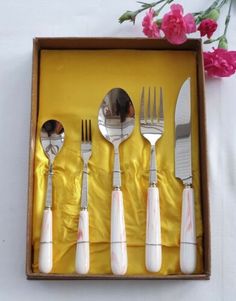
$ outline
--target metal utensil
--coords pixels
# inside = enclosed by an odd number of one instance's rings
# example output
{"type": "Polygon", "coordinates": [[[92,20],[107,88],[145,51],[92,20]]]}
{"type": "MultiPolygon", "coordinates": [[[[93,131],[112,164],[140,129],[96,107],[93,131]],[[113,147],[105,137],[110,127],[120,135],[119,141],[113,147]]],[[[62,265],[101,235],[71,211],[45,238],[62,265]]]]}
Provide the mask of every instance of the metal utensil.
{"type": "Polygon", "coordinates": [[[62,125],[59,121],[55,120],[47,120],[43,125],[41,129],[41,144],[45,154],[47,156],[49,163],[49,169],[47,177],[47,187],[45,208],[43,214],[40,242],[39,253],[39,268],[40,272],[46,273],[50,273],[52,269],[53,264],[52,227],[52,196],[53,168],[53,164],[56,156],[62,147],[64,142],[64,129],[62,125]]]}
{"type": "Polygon", "coordinates": [[[147,208],[146,231],[146,240],[145,259],[146,269],[151,272],[157,272],[161,269],[162,259],[161,232],[160,209],[159,195],[159,191],[157,185],[156,153],[155,147],[156,143],[161,137],[163,133],[164,129],[164,120],[163,105],[162,88],[160,88],[160,97],[159,114],[157,114],[156,97],[156,89],[154,86],[153,95],[153,111],[151,115],[151,104],[150,87],[148,93],[148,107],[146,116],[146,120],[145,117],[144,100],[145,96],[143,87],[142,92],[141,98],[140,121],[140,131],[144,138],[148,140],[151,146],[150,172],[148,193],[147,200],[147,208]]]}
{"type": "Polygon", "coordinates": [[[105,139],[114,145],[114,158],[113,181],[112,201],[111,208],[111,268],[113,273],[117,275],[122,275],[126,273],[127,269],[127,258],[126,235],[123,202],[123,195],[121,189],[120,161],[119,158],[119,145],[130,136],[134,129],[135,119],[134,108],[131,100],[128,94],[122,88],[114,88],[108,92],[103,101],[99,110],[98,119],[98,125],[101,132],[105,139]]]}
{"type": "Polygon", "coordinates": [[[175,113],[175,176],[183,182],[184,188],[182,198],[182,213],[181,226],[180,249],[180,268],[183,273],[187,274],[194,273],[196,266],[196,229],[195,222],[194,199],[194,194],[192,186],[192,163],[191,140],[191,101],[190,78],[188,78],[183,84],[179,92],[175,113]]]}
{"type": "Polygon", "coordinates": [[[75,264],[76,272],[82,274],[87,274],[89,270],[90,265],[89,242],[89,226],[88,203],[88,163],[92,153],[92,139],[91,120],[87,121],[82,120],[81,146],[81,154],[83,161],[82,189],[81,194],[81,203],[80,207],[81,209],[79,218],[78,231],[77,243],[76,250],[76,257],[75,264]]]}

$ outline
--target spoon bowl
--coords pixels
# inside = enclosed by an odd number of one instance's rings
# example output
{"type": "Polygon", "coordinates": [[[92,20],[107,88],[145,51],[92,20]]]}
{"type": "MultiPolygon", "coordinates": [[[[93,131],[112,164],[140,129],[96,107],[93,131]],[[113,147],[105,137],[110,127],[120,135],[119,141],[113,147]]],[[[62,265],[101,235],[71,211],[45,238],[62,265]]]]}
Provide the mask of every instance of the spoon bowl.
{"type": "Polygon", "coordinates": [[[99,128],[104,138],[110,142],[114,145],[119,146],[119,144],[125,140],[130,136],[133,131],[135,123],[135,119],[134,108],[131,100],[129,96],[123,89],[119,88],[114,88],[108,92],[103,101],[99,111],[98,122],[99,128]]]}
{"type": "Polygon", "coordinates": [[[61,149],[63,145],[64,141],[64,130],[63,126],[59,121],[55,120],[47,120],[42,126],[40,135],[41,139],[41,144],[45,154],[49,160],[49,164],[53,164],[55,158],[58,153],[61,149]]]}

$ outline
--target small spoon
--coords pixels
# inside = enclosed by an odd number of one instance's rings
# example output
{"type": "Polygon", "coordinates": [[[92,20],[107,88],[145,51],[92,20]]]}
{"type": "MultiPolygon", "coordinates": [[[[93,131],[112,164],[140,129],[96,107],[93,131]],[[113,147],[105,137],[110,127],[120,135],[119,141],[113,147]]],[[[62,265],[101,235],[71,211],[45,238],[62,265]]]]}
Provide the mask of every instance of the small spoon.
{"type": "Polygon", "coordinates": [[[47,120],[43,125],[41,129],[41,144],[45,154],[47,156],[49,163],[49,169],[47,177],[47,187],[45,208],[44,210],[42,222],[40,242],[39,253],[39,268],[40,272],[46,273],[50,273],[52,269],[53,265],[53,258],[52,235],[52,190],[53,170],[53,166],[54,160],[56,156],[62,147],[64,140],[64,129],[62,125],[59,121],[55,120],[47,120]]]}
{"type": "Polygon", "coordinates": [[[101,132],[105,139],[114,145],[114,158],[113,181],[112,201],[111,208],[111,267],[113,274],[120,275],[124,275],[127,270],[127,256],[126,235],[123,202],[123,195],[121,189],[121,182],[119,152],[119,145],[130,136],[134,129],[135,119],[134,108],[131,100],[128,94],[122,88],[114,88],[108,92],[103,101],[99,110],[98,119],[98,125],[101,132]]]}

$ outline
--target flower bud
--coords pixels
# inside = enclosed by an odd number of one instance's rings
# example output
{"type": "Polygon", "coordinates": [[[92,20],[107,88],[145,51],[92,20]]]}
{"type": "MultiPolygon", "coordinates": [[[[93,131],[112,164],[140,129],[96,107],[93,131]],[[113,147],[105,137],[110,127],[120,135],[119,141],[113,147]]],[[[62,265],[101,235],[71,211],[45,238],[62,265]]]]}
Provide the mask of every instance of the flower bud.
{"type": "Polygon", "coordinates": [[[154,22],[160,27],[161,27],[162,19],[158,19],[154,22]]]}
{"type": "Polygon", "coordinates": [[[218,48],[227,49],[228,49],[228,42],[226,38],[227,37],[222,37],[219,41],[218,48]]]}
{"type": "Polygon", "coordinates": [[[218,20],[220,14],[220,10],[216,8],[212,9],[209,13],[203,15],[202,19],[209,19],[218,20]]]}
{"type": "Polygon", "coordinates": [[[119,22],[119,23],[123,23],[125,21],[130,21],[134,23],[135,23],[135,19],[137,14],[135,11],[126,11],[121,17],[120,15],[119,22]]]}

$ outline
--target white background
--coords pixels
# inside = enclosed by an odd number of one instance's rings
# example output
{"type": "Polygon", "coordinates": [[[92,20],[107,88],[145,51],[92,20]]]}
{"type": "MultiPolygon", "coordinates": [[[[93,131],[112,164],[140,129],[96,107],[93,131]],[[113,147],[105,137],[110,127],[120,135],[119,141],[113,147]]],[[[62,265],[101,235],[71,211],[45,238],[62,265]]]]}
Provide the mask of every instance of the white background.
{"type": "MultiPolygon", "coordinates": [[[[30,115],[31,69],[32,37],[40,36],[142,36],[140,22],[135,26],[127,23],[119,26],[117,19],[126,9],[134,10],[137,6],[136,2],[131,0],[50,0],[0,0],[0,161],[0,301],[17,300],[81,300],[166,300],[215,300],[235,300],[236,290],[236,238],[235,234],[236,224],[236,132],[236,76],[226,79],[207,79],[206,88],[209,176],[210,201],[211,206],[212,246],[212,276],[210,281],[47,281],[27,281],[25,277],[25,247],[27,196],[28,154],[30,115]]],[[[229,31],[230,48],[236,50],[236,3],[234,3],[229,31]]],[[[185,11],[196,11],[210,4],[211,0],[188,1],[180,1],[185,7],[185,11]]],[[[224,22],[222,17],[220,24],[224,22]]]]}

